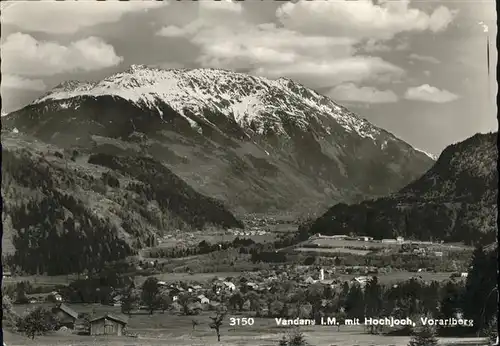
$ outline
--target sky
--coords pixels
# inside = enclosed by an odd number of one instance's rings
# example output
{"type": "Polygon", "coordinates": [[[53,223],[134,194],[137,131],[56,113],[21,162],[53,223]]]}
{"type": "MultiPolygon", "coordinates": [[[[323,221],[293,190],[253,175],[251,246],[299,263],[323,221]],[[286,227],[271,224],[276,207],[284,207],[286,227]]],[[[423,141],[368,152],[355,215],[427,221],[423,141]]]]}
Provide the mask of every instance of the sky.
{"type": "Polygon", "coordinates": [[[2,114],[21,108],[65,80],[99,80],[111,74],[127,69],[131,64],[143,64],[166,68],[222,68],[271,78],[288,77],[327,96],[376,125],[387,130],[415,147],[437,155],[448,145],[460,141],[477,133],[497,130],[496,84],[496,9],[494,0],[483,1],[479,0],[389,0],[271,1],[248,0],[244,2],[218,1],[184,1],[180,2],[134,1],[125,2],[80,0],[76,1],[2,1],[1,73],[2,114]],[[488,70],[486,50],[488,36],[490,40],[490,76],[488,70]]]}

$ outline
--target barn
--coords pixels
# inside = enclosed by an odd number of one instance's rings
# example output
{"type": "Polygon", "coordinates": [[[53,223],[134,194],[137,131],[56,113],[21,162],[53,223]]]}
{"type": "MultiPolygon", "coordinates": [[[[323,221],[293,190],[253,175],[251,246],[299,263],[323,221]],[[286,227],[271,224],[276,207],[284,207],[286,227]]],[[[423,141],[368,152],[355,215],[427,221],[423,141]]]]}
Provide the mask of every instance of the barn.
{"type": "Polygon", "coordinates": [[[78,313],[66,305],[64,304],[60,304],[58,305],[52,309],[52,313],[57,317],[61,324],[61,325],[71,329],[74,329],[75,323],[78,317],[78,313]]]}
{"type": "Polygon", "coordinates": [[[127,323],[127,321],[123,318],[109,314],[103,316],[95,318],[90,321],[90,335],[115,335],[120,336],[122,335],[127,323]]]}

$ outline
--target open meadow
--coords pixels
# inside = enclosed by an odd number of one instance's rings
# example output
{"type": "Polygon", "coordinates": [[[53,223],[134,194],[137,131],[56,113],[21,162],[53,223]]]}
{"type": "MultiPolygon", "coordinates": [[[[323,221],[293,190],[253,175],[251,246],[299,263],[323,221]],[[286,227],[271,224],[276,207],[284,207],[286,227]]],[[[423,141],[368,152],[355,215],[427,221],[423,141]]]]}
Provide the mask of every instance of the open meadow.
{"type": "MultiPolygon", "coordinates": [[[[87,345],[106,346],[150,346],[162,345],[177,346],[225,345],[258,346],[276,346],[283,335],[290,331],[289,327],[281,327],[277,326],[274,319],[266,318],[256,318],[253,326],[230,327],[228,317],[237,315],[227,315],[221,330],[221,343],[217,342],[215,332],[209,327],[211,312],[206,312],[196,316],[182,316],[170,313],[156,313],[151,315],[144,313],[132,315],[128,320],[128,332],[134,336],[119,336],[98,337],[72,334],[68,332],[59,331],[30,340],[22,335],[11,333],[6,333],[4,339],[9,346],[27,345],[52,346],[82,346],[87,345]],[[193,330],[192,323],[193,318],[198,324],[193,330]]],[[[362,326],[342,326],[338,332],[336,327],[309,326],[300,328],[311,345],[320,346],[392,346],[407,346],[410,337],[400,336],[394,336],[372,335],[365,332],[362,326]]],[[[94,304],[82,305],[73,303],[70,307],[79,313],[93,313],[97,315],[107,313],[120,314],[120,308],[94,304]]],[[[439,345],[484,345],[480,339],[470,338],[442,338],[439,345]]],[[[15,305],[17,312],[21,313],[29,306],[15,305]]]]}
{"type": "Polygon", "coordinates": [[[336,253],[341,254],[350,254],[362,256],[365,256],[371,252],[372,251],[346,248],[313,248],[299,247],[294,249],[297,251],[311,253],[316,253],[320,255],[325,253],[332,254],[336,253]]]}
{"type": "Polygon", "coordinates": [[[161,241],[157,247],[160,248],[173,248],[180,247],[197,246],[200,242],[205,241],[212,244],[227,242],[231,242],[238,237],[251,239],[257,243],[264,243],[273,241],[275,238],[275,234],[271,232],[267,232],[263,234],[259,234],[258,232],[247,231],[239,233],[233,233],[226,231],[202,231],[198,232],[194,232],[182,234],[174,234],[161,239],[161,241]]]}
{"type": "MultiPolygon", "coordinates": [[[[403,244],[399,243],[384,243],[380,241],[371,241],[353,240],[321,238],[314,238],[316,239],[311,239],[303,243],[305,245],[312,245],[321,248],[347,248],[358,249],[377,250],[384,249],[399,250],[403,244]]],[[[448,252],[463,251],[471,251],[474,249],[469,246],[457,243],[435,243],[431,244],[422,244],[423,247],[430,248],[435,251],[444,251],[448,252]]],[[[410,241],[405,241],[404,244],[408,244],[413,243],[410,241]]],[[[418,242],[414,243],[418,245],[418,242]]]]}

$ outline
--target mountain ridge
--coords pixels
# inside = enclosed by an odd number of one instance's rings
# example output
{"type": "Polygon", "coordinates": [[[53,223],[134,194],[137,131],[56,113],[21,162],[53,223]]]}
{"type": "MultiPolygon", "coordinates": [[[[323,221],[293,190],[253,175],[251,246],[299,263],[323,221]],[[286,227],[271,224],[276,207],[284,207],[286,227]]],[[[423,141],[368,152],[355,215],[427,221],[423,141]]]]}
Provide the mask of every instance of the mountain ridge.
{"type": "Polygon", "coordinates": [[[477,134],[463,141],[448,146],[442,153],[435,165],[419,178],[395,193],[381,198],[364,201],[358,204],[347,205],[342,203],[334,206],[317,219],[309,223],[301,225],[301,229],[306,230],[312,234],[342,234],[353,233],[370,235],[379,238],[393,238],[400,236],[421,240],[440,240],[473,243],[479,241],[486,243],[494,242],[497,232],[497,223],[498,178],[497,163],[498,153],[497,148],[498,132],[493,133],[477,134]]]}
{"type": "Polygon", "coordinates": [[[148,155],[167,164],[173,171],[201,192],[222,199],[229,205],[241,206],[244,210],[260,212],[270,208],[281,210],[290,208],[290,201],[296,201],[293,208],[299,210],[310,207],[318,202],[326,206],[337,201],[354,201],[395,191],[425,172],[433,162],[430,157],[388,132],[371,124],[323,95],[285,78],[275,80],[217,69],[163,70],[135,65],[126,71],[117,73],[97,82],[64,83],[24,108],[2,119],[3,127],[18,130],[63,147],[79,146],[98,152],[129,155],[148,155]]]}

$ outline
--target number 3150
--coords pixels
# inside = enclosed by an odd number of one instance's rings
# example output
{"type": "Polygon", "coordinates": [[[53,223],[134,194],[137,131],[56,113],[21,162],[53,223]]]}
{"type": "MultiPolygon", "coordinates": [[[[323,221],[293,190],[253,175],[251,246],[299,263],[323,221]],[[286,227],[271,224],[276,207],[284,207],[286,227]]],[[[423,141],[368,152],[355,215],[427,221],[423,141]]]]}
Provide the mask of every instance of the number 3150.
{"type": "Polygon", "coordinates": [[[250,326],[254,324],[254,319],[252,318],[239,318],[231,317],[229,320],[229,325],[232,326],[250,326]]]}

